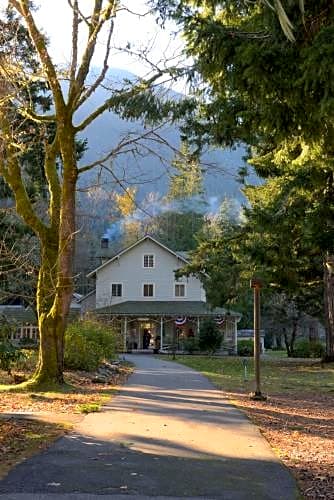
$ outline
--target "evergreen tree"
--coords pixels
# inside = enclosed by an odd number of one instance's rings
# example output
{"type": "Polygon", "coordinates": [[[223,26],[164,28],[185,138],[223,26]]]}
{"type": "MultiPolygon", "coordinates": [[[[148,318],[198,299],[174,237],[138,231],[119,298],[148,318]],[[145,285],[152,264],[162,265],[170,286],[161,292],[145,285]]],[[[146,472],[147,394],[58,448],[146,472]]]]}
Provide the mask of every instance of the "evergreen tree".
{"type": "Polygon", "coordinates": [[[171,163],[172,167],[177,171],[171,174],[169,190],[167,194],[167,201],[182,200],[187,201],[189,198],[196,197],[200,198],[203,193],[203,174],[198,157],[195,153],[191,153],[189,146],[185,141],[181,145],[180,151],[175,159],[171,163]]]}
{"type": "Polygon", "coordinates": [[[207,351],[211,354],[213,354],[220,348],[223,339],[223,335],[221,331],[216,324],[212,319],[208,319],[203,321],[200,328],[199,335],[199,340],[198,342],[200,351],[207,351]]]}
{"type": "MultiPolygon", "coordinates": [[[[309,280],[308,272],[314,266],[314,255],[316,251],[322,263],[324,306],[327,340],[327,359],[334,359],[334,172],[333,153],[334,149],[333,62],[334,5],[330,0],[307,3],[304,15],[298,2],[275,2],[277,12],[266,1],[244,2],[225,1],[195,2],[184,0],[168,2],[159,0],[157,4],[163,15],[175,18],[182,27],[187,45],[187,54],[194,58],[193,74],[202,77],[199,95],[201,101],[196,118],[193,112],[184,128],[194,142],[204,141],[225,146],[241,143],[249,145],[249,156],[257,174],[265,179],[265,185],[248,194],[258,223],[265,212],[255,206],[261,197],[273,199],[277,194],[274,232],[281,227],[289,242],[296,244],[293,231],[290,236],[284,229],[295,222],[300,238],[297,253],[291,257],[289,282],[293,279],[295,263],[299,280],[307,287],[309,280]],[[294,42],[287,40],[292,38],[284,27],[288,22],[293,29],[294,42]],[[304,265],[306,272],[304,279],[301,272],[304,265]]],[[[277,246],[275,252],[288,265],[288,260],[282,252],[284,247],[277,246]]]]}

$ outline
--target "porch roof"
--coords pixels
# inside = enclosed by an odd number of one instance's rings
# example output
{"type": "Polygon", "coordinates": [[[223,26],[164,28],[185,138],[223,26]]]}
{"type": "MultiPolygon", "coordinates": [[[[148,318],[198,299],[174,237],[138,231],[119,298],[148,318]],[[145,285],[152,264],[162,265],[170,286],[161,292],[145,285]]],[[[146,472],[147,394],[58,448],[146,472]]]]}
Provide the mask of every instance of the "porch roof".
{"type": "Polygon", "coordinates": [[[208,317],[220,315],[226,316],[241,317],[241,314],[233,311],[228,311],[223,308],[213,308],[205,302],[201,301],[126,301],[114,305],[96,309],[93,312],[98,315],[136,316],[140,317],[147,316],[195,316],[208,317]]]}
{"type": "Polygon", "coordinates": [[[31,308],[26,308],[22,306],[0,306],[0,315],[9,322],[13,322],[19,324],[33,324],[33,325],[37,324],[37,320],[35,314],[31,308]]]}

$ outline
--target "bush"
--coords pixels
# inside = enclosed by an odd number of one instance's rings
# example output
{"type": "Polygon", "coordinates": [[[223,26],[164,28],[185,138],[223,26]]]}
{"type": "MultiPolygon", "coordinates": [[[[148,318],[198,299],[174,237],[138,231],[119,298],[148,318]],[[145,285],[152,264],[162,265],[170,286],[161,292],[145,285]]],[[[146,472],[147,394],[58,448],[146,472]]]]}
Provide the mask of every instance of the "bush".
{"type": "Polygon", "coordinates": [[[24,349],[20,348],[20,351],[23,355],[23,357],[16,361],[13,368],[16,370],[20,371],[31,372],[35,370],[38,360],[38,351],[35,349],[24,349]]]}
{"type": "Polygon", "coordinates": [[[201,325],[199,333],[199,337],[198,346],[201,351],[207,351],[213,354],[215,352],[220,348],[223,340],[223,335],[216,323],[212,320],[205,320],[201,325]]]}
{"type": "Polygon", "coordinates": [[[65,351],[64,360],[65,368],[89,371],[96,370],[101,363],[105,360],[110,360],[116,357],[116,334],[111,328],[96,321],[88,320],[90,321],[79,321],[68,326],[65,335],[65,351]]]}
{"type": "Polygon", "coordinates": [[[10,341],[6,339],[2,339],[0,342],[0,369],[6,371],[10,376],[14,364],[18,361],[24,358],[24,353],[14,346],[10,341]]]}
{"type": "Polygon", "coordinates": [[[319,358],[323,356],[325,351],[323,344],[320,342],[314,341],[310,341],[306,339],[301,339],[296,341],[295,345],[293,350],[292,357],[299,358],[297,357],[304,358],[319,358]]]}
{"type": "Polygon", "coordinates": [[[239,356],[253,356],[254,354],[254,341],[250,339],[248,340],[245,339],[243,340],[238,341],[237,352],[239,356]]]}
{"type": "Polygon", "coordinates": [[[189,337],[185,339],[183,343],[183,347],[184,351],[190,354],[193,354],[194,351],[198,350],[198,342],[196,338],[194,337],[189,337]]]}

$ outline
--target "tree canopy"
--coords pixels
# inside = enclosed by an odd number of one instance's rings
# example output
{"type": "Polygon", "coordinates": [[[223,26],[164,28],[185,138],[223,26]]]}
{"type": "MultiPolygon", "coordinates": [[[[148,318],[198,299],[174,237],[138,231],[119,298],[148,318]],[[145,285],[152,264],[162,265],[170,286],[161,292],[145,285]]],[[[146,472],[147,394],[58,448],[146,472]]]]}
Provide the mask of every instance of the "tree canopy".
{"type": "Polygon", "coordinates": [[[166,2],[159,0],[156,4],[162,15],[174,18],[180,25],[186,41],[186,52],[194,61],[191,77],[199,82],[197,113],[191,113],[184,130],[197,145],[203,142],[224,146],[243,144],[248,146],[249,162],[264,182],[262,186],[244,189],[250,205],[247,211],[249,236],[252,241],[248,254],[258,262],[262,259],[271,275],[269,281],[280,281],[280,286],[310,286],[323,276],[324,312],[327,334],[327,357],[334,358],[334,191],[333,64],[334,5],[330,0],[308,3],[302,13],[298,2],[282,2],[279,14],[265,1],[246,2],[218,1],[203,2],[183,1],[166,2]],[[282,14],[293,26],[294,41],[288,40],[282,28],[282,14]]]}
{"type": "Polygon", "coordinates": [[[140,153],[140,145],[152,139],[157,143],[157,132],[152,124],[157,120],[167,120],[182,113],[182,105],[171,101],[156,90],[153,84],[169,69],[155,66],[148,78],[132,81],[124,80],[122,85],[109,86],[107,78],[112,39],[120,7],[116,0],[100,0],[86,4],[84,10],[79,0],[68,1],[68,8],[72,18],[71,58],[66,67],[59,68],[53,61],[46,36],[37,23],[33,5],[28,0],[10,0],[8,4],[26,29],[29,38],[22,40],[18,35],[8,49],[2,51],[0,63],[0,111],[1,149],[0,174],[9,187],[15,200],[16,212],[35,235],[40,244],[40,263],[36,297],[40,343],[39,361],[35,374],[28,384],[35,387],[63,382],[64,333],[72,297],[73,283],[73,258],[76,230],[76,189],[79,176],[97,166],[111,172],[112,160],[122,152],[140,153]],[[119,143],[110,145],[110,149],[99,161],[79,166],[76,139],[87,127],[103,113],[113,111],[126,119],[142,119],[147,128],[137,134],[119,138],[119,143]],[[33,154],[34,143],[42,144],[41,169],[46,188],[45,209],[40,213],[30,194],[23,156],[33,154]],[[91,73],[93,56],[104,29],[106,34],[105,53],[99,73],[94,78],[91,73]],[[90,112],[84,106],[102,83],[108,91],[107,98],[90,112]],[[29,61],[16,56],[26,49],[27,39],[37,65],[29,66],[29,61]],[[15,121],[18,112],[26,123],[31,122],[33,128],[22,129],[22,120],[15,121]],[[78,121],[77,114],[78,109],[84,109],[84,116],[78,121]],[[32,99],[31,89],[37,83],[36,98],[32,99]],[[43,98],[51,106],[43,108],[43,98]]]}

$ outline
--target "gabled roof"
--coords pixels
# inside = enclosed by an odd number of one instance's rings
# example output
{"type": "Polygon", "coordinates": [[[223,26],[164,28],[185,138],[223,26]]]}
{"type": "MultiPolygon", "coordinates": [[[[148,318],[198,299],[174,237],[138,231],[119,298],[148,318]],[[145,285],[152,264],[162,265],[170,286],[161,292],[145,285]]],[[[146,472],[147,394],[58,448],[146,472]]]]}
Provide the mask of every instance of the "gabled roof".
{"type": "Polygon", "coordinates": [[[151,236],[150,235],[146,235],[137,241],[133,244],[124,249],[107,261],[88,274],[87,273],[87,277],[91,277],[95,274],[100,270],[108,265],[115,260],[146,240],[150,240],[171,254],[185,263],[189,263],[189,261],[183,256],[172,250],[151,236]]]}

